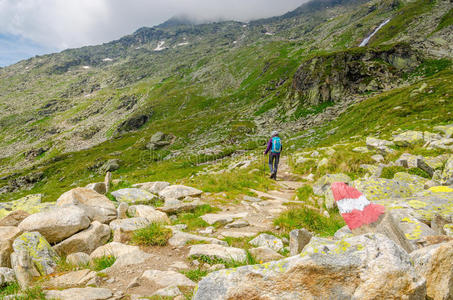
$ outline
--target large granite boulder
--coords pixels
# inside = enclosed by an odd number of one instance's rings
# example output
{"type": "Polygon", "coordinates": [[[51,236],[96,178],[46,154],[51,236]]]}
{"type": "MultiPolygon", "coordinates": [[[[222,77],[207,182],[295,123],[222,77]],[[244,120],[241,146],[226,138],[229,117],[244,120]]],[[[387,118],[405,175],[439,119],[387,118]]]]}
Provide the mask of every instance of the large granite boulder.
{"type": "Polygon", "coordinates": [[[75,205],[83,209],[91,221],[98,221],[102,223],[107,223],[116,218],[117,214],[115,206],[113,202],[109,200],[106,196],[102,195],[91,189],[85,188],[76,188],[62,194],[57,201],[57,206],[61,207],[71,205],[75,205]]]}
{"type": "Polygon", "coordinates": [[[113,295],[110,289],[102,288],[87,287],[83,288],[72,288],[64,290],[49,290],[45,292],[47,299],[72,300],[101,300],[110,299],[113,295]]]}
{"type": "Polygon", "coordinates": [[[153,223],[159,223],[170,224],[170,221],[166,213],[157,210],[151,206],[143,205],[135,205],[128,208],[128,212],[131,216],[145,218],[150,222],[153,223]]]}
{"type": "Polygon", "coordinates": [[[330,191],[331,184],[334,182],[343,182],[348,183],[352,181],[350,177],[345,174],[338,173],[340,174],[327,174],[320,178],[314,183],[313,188],[313,192],[317,195],[321,196],[330,191]]]}
{"type": "Polygon", "coordinates": [[[262,233],[255,238],[250,241],[249,243],[254,246],[259,247],[267,247],[277,252],[278,252],[283,249],[283,244],[282,240],[272,235],[264,233],[262,233]]]}
{"type": "Polygon", "coordinates": [[[212,259],[219,259],[223,261],[230,262],[246,262],[247,258],[247,254],[245,250],[239,248],[229,247],[224,246],[216,244],[197,244],[199,245],[194,245],[190,247],[189,256],[191,258],[198,258],[202,256],[211,258],[212,259]]]}
{"type": "Polygon", "coordinates": [[[395,145],[402,147],[406,147],[414,145],[418,143],[423,143],[424,141],[424,137],[422,132],[416,131],[407,131],[393,137],[393,141],[395,145]]]}
{"type": "Polygon", "coordinates": [[[426,282],[415,271],[408,254],[385,236],[378,234],[368,234],[335,241],[314,237],[301,254],[278,261],[251,266],[247,266],[211,273],[201,280],[193,300],[246,299],[389,299],[402,299],[425,300],[426,282]]]}
{"type": "Polygon", "coordinates": [[[84,210],[83,210],[77,206],[68,206],[66,207],[58,207],[46,212],[42,212],[31,215],[22,221],[19,225],[19,227],[22,231],[27,232],[37,231],[43,235],[49,243],[56,243],[61,241],[86,228],[90,225],[90,220],[84,210]]]}
{"type": "Polygon", "coordinates": [[[43,235],[38,232],[26,232],[21,235],[14,240],[13,244],[13,248],[15,253],[21,253],[25,252],[31,259],[38,272],[42,275],[50,274],[54,272],[56,265],[56,263],[59,258],[56,252],[52,248],[48,242],[43,235]]]}
{"type": "Polygon", "coordinates": [[[18,226],[24,219],[30,215],[30,214],[26,212],[21,210],[17,210],[12,212],[0,220],[0,226],[18,226]]]}
{"type": "Polygon", "coordinates": [[[410,255],[414,263],[417,272],[421,277],[426,279],[427,293],[427,299],[453,299],[453,242],[438,244],[426,247],[413,252],[410,255]]]}
{"type": "Polygon", "coordinates": [[[12,245],[14,240],[23,232],[18,228],[13,226],[1,226],[0,229],[0,267],[9,267],[11,266],[10,261],[10,256],[13,251],[12,245]]]}
{"type": "Polygon", "coordinates": [[[87,229],[76,234],[66,239],[54,246],[54,250],[61,255],[68,255],[73,253],[82,252],[89,254],[94,251],[98,247],[103,245],[110,239],[111,233],[110,227],[95,220],[87,229]]]}
{"type": "Polygon", "coordinates": [[[157,182],[150,182],[135,184],[132,186],[135,188],[139,188],[147,191],[153,194],[157,194],[167,187],[171,185],[170,184],[169,182],[159,181],[155,181],[157,182]]]}
{"type": "Polygon", "coordinates": [[[178,286],[187,287],[194,287],[196,284],[191,280],[184,275],[180,273],[173,271],[148,270],[147,270],[142,274],[141,279],[151,282],[151,283],[160,287],[178,286]]]}
{"type": "Polygon", "coordinates": [[[453,155],[450,155],[450,156],[446,162],[446,163],[441,176],[441,183],[445,185],[453,185],[453,155]]]}

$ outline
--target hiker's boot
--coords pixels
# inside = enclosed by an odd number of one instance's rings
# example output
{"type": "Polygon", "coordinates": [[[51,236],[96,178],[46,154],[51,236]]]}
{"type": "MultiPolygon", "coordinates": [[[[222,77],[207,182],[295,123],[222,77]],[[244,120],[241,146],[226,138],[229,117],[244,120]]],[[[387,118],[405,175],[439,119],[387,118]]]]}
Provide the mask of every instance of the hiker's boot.
{"type": "Polygon", "coordinates": [[[268,178],[273,179],[274,177],[273,178],[274,174],[275,173],[271,173],[270,177],[268,178]]]}
{"type": "Polygon", "coordinates": [[[271,177],[272,179],[277,180],[277,173],[276,172],[272,174],[271,177]]]}

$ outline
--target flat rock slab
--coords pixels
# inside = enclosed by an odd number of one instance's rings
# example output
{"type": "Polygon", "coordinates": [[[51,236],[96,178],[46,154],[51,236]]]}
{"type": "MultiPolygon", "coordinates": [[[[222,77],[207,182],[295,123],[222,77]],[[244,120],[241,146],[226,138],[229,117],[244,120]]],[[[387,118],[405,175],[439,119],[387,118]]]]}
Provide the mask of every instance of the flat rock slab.
{"type": "Polygon", "coordinates": [[[244,231],[224,231],[220,232],[220,234],[225,237],[238,238],[254,237],[255,236],[259,233],[258,232],[244,231]]]}
{"type": "Polygon", "coordinates": [[[187,233],[177,230],[173,230],[173,236],[169,239],[169,243],[171,246],[180,247],[184,246],[189,242],[194,241],[199,242],[203,242],[222,245],[227,246],[227,242],[218,239],[201,236],[196,235],[187,233]]]}
{"type": "Polygon", "coordinates": [[[146,270],[142,275],[141,279],[148,280],[161,287],[177,286],[188,287],[192,287],[196,286],[196,283],[189,279],[187,277],[180,273],[173,271],[146,270]]]}
{"type": "Polygon", "coordinates": [[[241,228],[246,227],[250,225],[248,221],[244,220],[238,220],[226,225],[225,228],[229,229],[230,228],[241,228]]]}
{"type": "Polygon", "coordinates": [[[123,219],[119,219],[112,221],[110,224],[110,228],[113,230],[111,231],[120,230],[124,232],[131,232],[136,230],[141,229],[147,226],[152,223],[146,218],[140,217],[136,217],[134,218],[123,219]]]}
{"type": "Polygon", "coordinates": [[[132,186],[135,188],[139,188],[147,191],[153,194],[157,194],[167,187],[171,185],[170,184],[169,182],[159,181],[155,181],[157,182],[150,182],[135,184],[132,186]]]}
{"type": "Polygon", "coordinates": [[[55,277],[50,278],[49,280],[44,283],[44,288],[49,289],[65,289],[74,287],[78,287],[84,285],[89,281],[96,277],[96,272],[92,271],[88,269],[76,271],[71,272],[55,277]]]}
{"type": "Polygon", "coordinates": [[[135,205],[129,207],[128,211],[132,216],[136,217],[140,217],[148,219],[151,223],[161,223],[170,224],[170,221],[165,213],[157,210],[154,207],[145,205],[135,205]]]}
{"type": "Polygon", "coordinates": [[[90,256],[91,259],[98,258],[105,256],[113,256],[118,258],[119,257],[123,255],[132,255],[138,251],[142,252],[138,246],[131,246],[116,242],[112,242],[108,244],[107,244],[96,249],[90,256]]]}
{"type": "Polygon", "coordinates": [[[182,185],[173,185],[167,187],[158,193],[160,194],[158,195],[166,199],[168,198],[173,199],[182,199],[188,196],[191,197],[199,197],[203,193],[202,191],[195,188],[182,185]]]}
{"type": "Polygon", "coordinates": [[[220,259],[224,261],[230,262],[234,261],[239,262],[245,262],[247,259],[246,251],[239,248],[229,247],[213,244],[201,244],[197,245],[194,245],[190,247],[189,255],[188,256],[192,258],[197,258],[201,256],[205,256],[209,257],[213,259],[220,259]]]}
{"type": "Polygon", "coordinates": [[[157,199],[157,196],[145,190],[136,188],[125,188],[127,189],[122,189],[115,191],[111,193],[115,198],[118,202],[124,202],[128,204],[146,204],[152,202],[152,201],[157,199]]]}
{"type": "Polygon", "coordinates": [[[0,227],[3,226],[17,226],[26,218],[30,215],[30,214],[22,210],[18,210],[12,212],[0,220],[0,227]]]}
{"type": "Polygon", "coordinates": [[[248,213],[244,212],[245,213],[230,214],[226,213],[212,214],[206,214],[200,217],[204,220],[204,221],[211,225],[213,225],[217,223],[220,224],[224,225],[230,223],[232,223],[234,219],[247,217],[248,213]]]}
{"type": "Polygon", "coordinates": [[[353,182],[353,187],[355,188],[365,195],[368,200],[372,201],[381,199],[410,197],[424,190],[423,185],[410,184],[410,183],[395,180],[379,178],[370,178],[366,179],[358,179],[353,182]]]}
{"type": "Polygon", "coordinates": [[[259,247],[257,248],[253,248],[249,250],[250,254],[254,257],[256,261],[260,263],[278,260],[284,258],[283,256],[271,249],[267,247],[259,247]]]}
{"type": "Polygon", "coordinates": [[[41,203],[42,198],[42,194],[36,194],[32,195],[29,195],[14,201],[0,203],[0,218],[5,217],[13,211],[21,210],[26,212],[30,214],[33,214],[38,212],[47,210],[55,206],[53,203],[41,203]]]}
{"type": "Polygon", "coordinates": [[[158,210],[164,212],[168,214],[172,214],[191,211],[195,209],[200,206],[206,204],[198,200],[197,200],[190,202],[182,202],[178,200],[173,204],[168,205],[166,204],[165,206],[156,208],[158,210]]]}
{"type": "Polygon", "coordinates": [[[88,287],[86,288],[73,288],[60,291],[54,290],[50,290],[45,292],[47,298],[51,299],[68,300],[102,300],[112,298],[113,294],[109,289],[88,287]]]}

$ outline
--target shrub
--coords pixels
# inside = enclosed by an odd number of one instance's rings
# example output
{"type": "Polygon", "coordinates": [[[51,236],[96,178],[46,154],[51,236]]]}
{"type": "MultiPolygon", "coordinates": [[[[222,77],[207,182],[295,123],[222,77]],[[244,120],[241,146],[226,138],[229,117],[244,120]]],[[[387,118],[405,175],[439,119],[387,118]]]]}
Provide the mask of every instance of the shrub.
{"type": "Polygon", "coordinates": [[[280,227],[287,232],[296,229],[305,228],[310,231],[320,234],[322,236],[331,236],[339,229],[345,225],[344,221],[337,211],[333,210],[330,213],[330,219],[311,209],[303,207],[304,208],[296,207],[283,212],[279,217],[274,220],[274,224],[280,227]]]}
{"type": "Polygon", "coordinates": [[[421,169],[417,168],[412,168],[406,171],[410,174],[419,176],[424,178],[431,179],[431,176],[425,171],[421,169]]]}
{"type": "Polygon", "coordinates": [[[92,269],[95,271],[100,271],[105,269],[111,266],[115,263],[116,259],[117,258],[111,255],[110,255],[108,256],[104,256],[97,258],[93,259],[92,265],[92,269]]]}
{"type": "Polygon", "coordinates": [[[151,224],[141,229],[134,231],[132,238],[132,242],[138,245],[153,246],[165,246],[172,235],[172,230],[164,227],[164,225],[160,223],[151,223],[151,224]]]}

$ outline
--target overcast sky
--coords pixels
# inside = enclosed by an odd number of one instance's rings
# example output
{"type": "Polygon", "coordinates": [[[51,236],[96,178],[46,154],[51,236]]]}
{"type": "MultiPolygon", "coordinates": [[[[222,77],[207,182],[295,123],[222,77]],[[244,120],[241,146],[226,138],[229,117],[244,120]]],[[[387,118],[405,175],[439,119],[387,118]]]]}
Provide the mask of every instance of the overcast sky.
{"type": "Polygon", "coordinates": [[[203,20],[228,19],[243,21],[282,14],[299,6],[307,0],[0,0],[0,66],[13,63],[21,59],[40,54],[88,45],[92,45],[110,41],[131,33],[140,27],[157,25],[176,15],[187,14],[203,20]]]}

